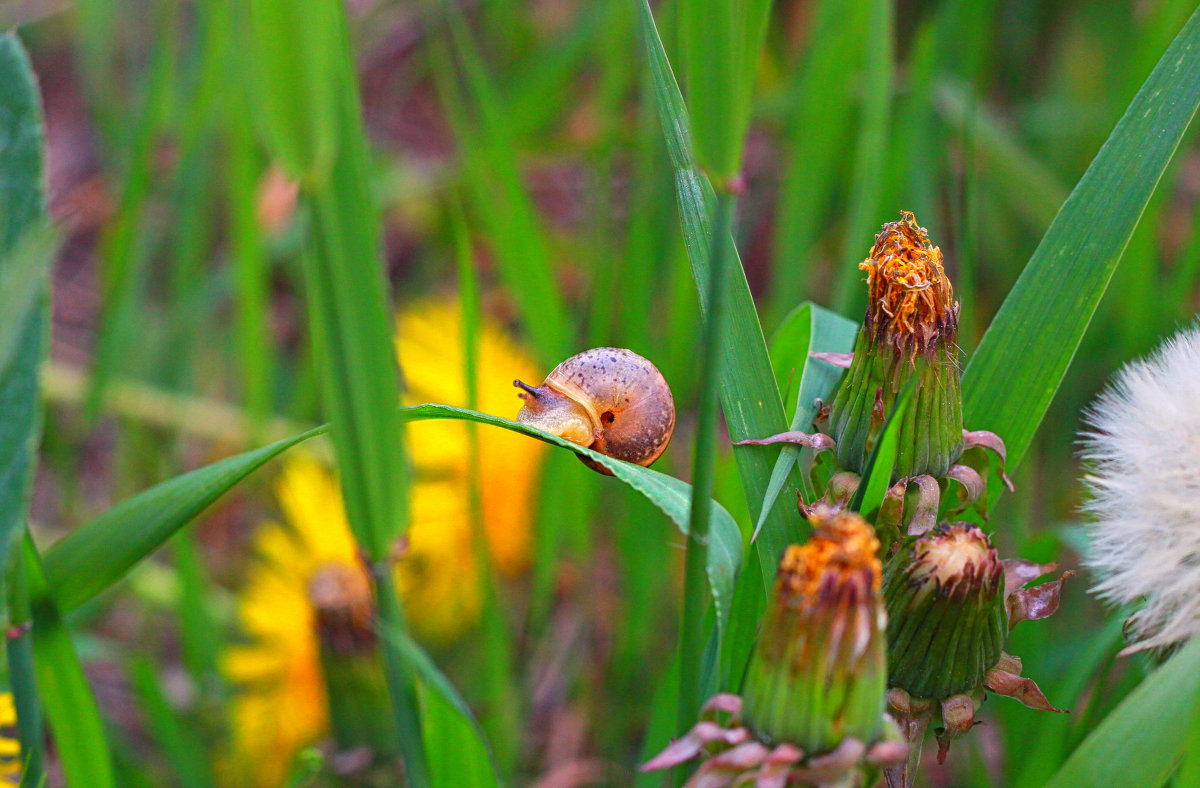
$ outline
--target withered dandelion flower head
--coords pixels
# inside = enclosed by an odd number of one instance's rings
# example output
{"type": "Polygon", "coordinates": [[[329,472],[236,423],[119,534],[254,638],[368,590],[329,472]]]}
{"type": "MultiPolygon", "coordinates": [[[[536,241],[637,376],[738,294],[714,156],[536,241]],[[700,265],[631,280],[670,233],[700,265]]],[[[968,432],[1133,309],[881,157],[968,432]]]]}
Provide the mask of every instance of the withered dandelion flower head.
{"type": "Polygon", "coordinates": [[[932,360],[937,348],[936,340],[944,338],[952,348],[957,335],[959,304],[954,301],[953,288],[944,270],[940,248],[930,242],[926,229],[918,225],[912,212],[901,211],[902,219],[884,224],[867,258],[858,267],[867,273],[869,301],[865,322],[866,329],[875,343],[891,345],[900,354],[911,359],[921,353],[932,360]]]}
{"type": "Polygon", "coordinates": [[[704,706],[700,723],[641,768],[645,771],[668,768],[698,757],[705,759],[684,788],[737,785],[758,788],[797,786],[874,785],[881,769],[903,761],[907,749],[894,722],[885,715],[886,670],[879,542],[872,527],[857,514],[845,512],[814,516],[814,534],[807,544],[790,546],[784,554],[744,683],[743,696],[717,695],[704,706]]]}
{"type": "Polygon", "coordinates": [[[870,743],[880,731],[885,676],[881,568],[877,553],[880,546],[872,527],[856,514],[844,512],[818,522],[808,544],[789,546],[781,561],[773,595],[763,620],[762,629],[747,675],[744,694],[746,724],[765,739],[790,742],[810,752],[826,751],[850,736],[870,743]]]}

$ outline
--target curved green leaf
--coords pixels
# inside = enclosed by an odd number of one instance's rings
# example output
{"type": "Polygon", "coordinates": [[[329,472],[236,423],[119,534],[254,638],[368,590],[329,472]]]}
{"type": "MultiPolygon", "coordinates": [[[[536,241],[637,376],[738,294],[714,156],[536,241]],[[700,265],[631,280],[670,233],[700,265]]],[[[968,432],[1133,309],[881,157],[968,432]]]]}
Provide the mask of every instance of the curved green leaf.
{"type": "Polygon", "coordinates": [[[328,427],[319,427],[295,437],[225,459],[173,478],[125,500],[62,539],[46,551],[44,562],[47,582],[61,610],[69,612],[107,588],[246,476],[290,447],[326,431],[328,427]]]}
{"type": "MultiPolygon", "coordinates": [[[[132,497],[60,540],[48,550],[44,558],[47,580],[61,609],[67,612],[100,593],[246,476],[290,447],[329,430],[325,425],[288,439],[205,466],[162,483],[132,497]]],[[[576,452],[598,462],[657,506],[686,534],[690,504],[690,485],[665,474],[611,458],[511,420],[446,405],[428,404],[399,408],[403,421],[449,418],[487,424],[515,431],[576,452]]],[[[707,572],[722,630],[728,619],[734,584],[742,559],[742,538],[734,520],[724,508],[716,504],[710,534],[707,572]]]]}
{"type": "MultiPolygon", "coordinates": [[[[403,408],[402,414],[406,420],[449,418],[488,424],[517,432],[571,450],[596,462],[611,471],[613,475],[643,495],[672,520],[683,534],[688,534],[691,488],[689,484],[661,472],[615,459],[520,423],[504,418],[446,405],[427,404],[403,408]]],[[[719,504],[714,502],[707,554],[707,574],[715,602],[718,628],[722,633],[729,619],[734,584],[742,559],[742,543],[740,531],[731,515],[719,504]]]]}
{"type": "Polygon", "coordinates": [[[1149,199],[1200,103],[1200,13],[1195,13],[1176,37],[1062,207],[986,332],[963,377],[965,427],[995,431],[1006,442],[1009,471],[1020,462],[1062,380],[1100,300],[1149,199]]]}

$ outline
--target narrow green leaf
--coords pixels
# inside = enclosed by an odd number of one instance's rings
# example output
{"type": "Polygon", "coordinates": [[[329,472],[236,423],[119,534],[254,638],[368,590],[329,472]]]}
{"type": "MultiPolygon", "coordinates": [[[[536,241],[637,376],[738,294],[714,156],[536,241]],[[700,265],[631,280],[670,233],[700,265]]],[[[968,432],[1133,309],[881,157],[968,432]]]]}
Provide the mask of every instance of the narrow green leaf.
{"type": "MultiPolygon", "coordinates": [[[[728,303],[722,330],[725,336],[721,361],[721,404],[732,441],[759,438],[785,431],[787,423],[754,304],[739,258],[738,264],[729,266],[728,303]]],[[[686,245],[696,283],[708,281],[711,230],[708,222],[714,198],[710,185],[692,166],[689,120],[647,2],[640,3],[647,55],[666,145],[675,170],[675,180],[686,245]]],[[[755,549],[766,588],[775,575],[777,560],[787,545],[801,537],[804,530],[798,514],[776,507],[771,512],[755,549]]],[[[778,450],[771,447],[736,447],[735,452],[744,493],[752,515],[758,516],[778,450]]],[[[699,289],[702,312],[708,312],[707,292],[702,285],[699,289]]]]}
{"type": "Polygon", "coordinates": [[[1200,638],[1194,638],[1145,680],[1128,696],[1089,734],[1048,784],[1047,788],[1089,788],[1100,785],[1118,785],[1124,788],[1158,788],[1164,784],[1178,763],[1184,745],[1188,740],[1200,698],[1200,638]]]}
{"type": "Polygon", "coordinates": [[[1019,463],[1058,388],[1140,216],[1200,102],[1200,13],[1194,14],[1173,42],[1061,209],[990,326],[963,375],[965,425],[970,429],[985,429],[998,433],[1006,442],[1010,468],[1019,463]]]}
{"type": "Polygon", "coordinates": [[[78,657],[49,588],[34,544],[26,531],[23,550],[32,614],[32,631],[38,691],[53,733],[58,755],[68,785],[72,788],[109,788],[116,785],[101,718],[78,657]]]}
{"type": "Polygon", "coordinates": [[[47,582],[60,609],[69,612],[107,588],[246,476],[290,447],[327,431],[327,427],[319,427],[298,436],[228,458],[168,480],[124,501],[65,537],[47,550],[44,560],[47,582]]]}
{"type": "Polygon", "coordinates": [[[391,627],[383,627],[380,634],[406,656],[415,669],[419,683],[423,729],[425,733],[425,748],[430,770],[432,785],[436,788],[457,788],[463,786],[486,788],[500,784],[495,765],[482,730],[466,701],[423,649],[403,632],[391,627]]]}
{"type": "Polygon", "coordinates": [[[895,463],[904,414],[915,387],[917,378],[914,374],[905,384],[897,396],[895,404],[878,438],[849,508],[869,518],[881,505],[891,484],[892,471],[895,463]]]}

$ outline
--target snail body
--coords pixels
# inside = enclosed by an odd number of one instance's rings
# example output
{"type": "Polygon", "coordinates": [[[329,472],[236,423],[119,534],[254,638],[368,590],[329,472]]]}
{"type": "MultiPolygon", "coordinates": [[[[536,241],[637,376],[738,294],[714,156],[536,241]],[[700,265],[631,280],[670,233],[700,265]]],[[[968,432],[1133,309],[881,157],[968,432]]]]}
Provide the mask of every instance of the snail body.
{"type": "MultiPolygon", "coordinates": [[[[663,376],[650,361],[627,349],[605,347],[590,349],[567,359],[552,370],[540,386],[532,387],[518,380],[514,382],[524,403],[517,417],[518,421],[615,458],[647,466],[660,456],[670,441],[675,423],[673,396],[663,376]]],[[[604,473],[609,472],[584,458],[586,464],[604,473]]]]}

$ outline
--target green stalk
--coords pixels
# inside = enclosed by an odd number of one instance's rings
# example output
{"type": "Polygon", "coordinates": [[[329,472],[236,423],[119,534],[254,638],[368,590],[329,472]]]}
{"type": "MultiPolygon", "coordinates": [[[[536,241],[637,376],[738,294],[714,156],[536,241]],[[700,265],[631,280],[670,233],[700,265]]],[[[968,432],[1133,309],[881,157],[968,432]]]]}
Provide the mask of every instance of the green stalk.
{"type": "MultiPolygon", "coordinates": [[[[400,744],[406,770],[407,784],[413,788],[427,788],[431,783],[424,751],[419,705],[412,666],[408,658],[394,644],[391,638],[380,638],[383,656],[384,670],[400,739],[400,744]]],[[[369,564],[375,593],[377,621],[382,631],[407,632],[403,613],[395,587],[390,561],[386,559],[369,564]]]]}
{"type": "Polygon", "coordinates": [[[694,452],[691,507],[685,566],[685,579],[680,641],[680,688],[678,714],[679,730],[686,730],[694,721],[700,705],[700,679],[705,642],[704,615],[708,597],[706,573],[708,539],[715,471],[715,448],[718,400],[720,327],[722,323],[725,299],[726,271],[731,258],[732,232],[736,195],[722,189],[717,198],[708,284],[709,310],[702,328],[698,415],[694,452]]]}
{"type": "Polygon", "coordinates": [[[17,727],[23,770],[24,784],[38,786],[45,777],[43,744],[44,740],[44,726],[36,690],[31,629],[31,617],[24,564],[23,560],[13,560],[8,577],[8,591],[11,628],[6,640],[8,665],[17,720],[17,727]]]}

